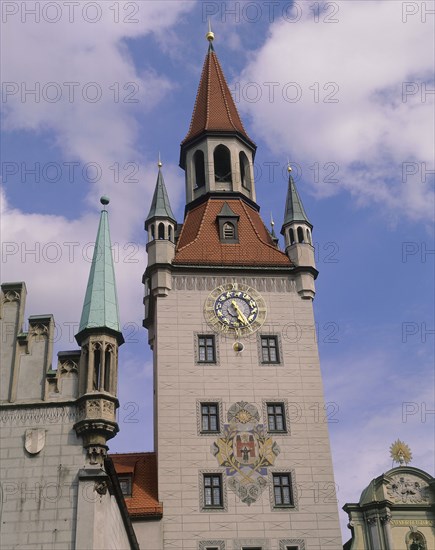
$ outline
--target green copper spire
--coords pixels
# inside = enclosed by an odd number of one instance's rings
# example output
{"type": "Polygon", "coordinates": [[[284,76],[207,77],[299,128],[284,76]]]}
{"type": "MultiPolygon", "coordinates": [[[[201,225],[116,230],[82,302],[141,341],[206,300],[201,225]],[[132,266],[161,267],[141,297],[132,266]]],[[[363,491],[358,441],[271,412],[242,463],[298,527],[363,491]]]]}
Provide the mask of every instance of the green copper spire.
{"type": "Polygon", "coordinates": [[[293,178],[291,172],[291,168],[289,165],[288,169],[289,173],[289,179],[288,188],[285,211],[284,218],[284,226],[290,223],[295,222],[305,222],[312,227],[312,225],[309,220],[304,209],[302,202],[299,195],[293,178]]]}
{"type": "MultiPolygon", "coordinates": [[[[100,220],[90,272],[82,312],[79,330],[79,333],[87,329],[100,329],[107,328],[120,333],[120,329],[117,296],[113,263],[107,210],[104,208],[101,212],[100,220]]],[[[103,195],[99,201],[105,206],[109,203],[109,199],[103,195]]]]}
{"type": "Polygon", "coordinates": [[[147,228],[148,223],[154,218],[168,218],[175,222],[176,222],[174,215],[171,208],[169,199],[163,177],[161,169],[162,164],[160,160],[158,164],[159,168],[157,180],[155,189],[151,205],[150,210],[145,222],[145,228],[147,228]]]}

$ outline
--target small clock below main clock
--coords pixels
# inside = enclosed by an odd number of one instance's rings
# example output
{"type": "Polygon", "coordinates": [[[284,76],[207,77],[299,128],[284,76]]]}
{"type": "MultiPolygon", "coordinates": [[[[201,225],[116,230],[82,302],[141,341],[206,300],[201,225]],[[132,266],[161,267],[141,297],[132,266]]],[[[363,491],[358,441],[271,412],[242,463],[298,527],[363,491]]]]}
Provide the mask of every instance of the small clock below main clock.
{"type": "Polygon", "coordinates": [[[232,332],[237,336],[245,336],[258,330],[264,322],[266,317],[266,308],[264,300],[258,291],[242,283],[228,283],[218,287],[211,292],[206,301],[204,310],[206,321],[214,330],[226,333],[232,332]]]}

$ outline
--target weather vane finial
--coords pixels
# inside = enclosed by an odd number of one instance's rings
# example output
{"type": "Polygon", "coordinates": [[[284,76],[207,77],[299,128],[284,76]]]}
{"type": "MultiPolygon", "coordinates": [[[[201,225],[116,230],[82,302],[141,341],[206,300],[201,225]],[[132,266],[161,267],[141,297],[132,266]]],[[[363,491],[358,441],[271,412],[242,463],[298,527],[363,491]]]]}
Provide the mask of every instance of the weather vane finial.
{"type": "Polygon", "coordinates": [[[212,30],[210,18],[208,20],[208,31],[206,34],[206,39],[209,41],[210,45],[213,41],[215,37],[215,36],[212,30]]]}
{"type": "Polygon", "coordinates": [[[159,150],[158,157],[158,167],[161,168],[162,166],[162,164],[160,152],[159,150]]]}
{"type": "Polygon", "coordinates": [[[412,459],[412,453],[408,445],[401,440],[397,439],[390,447],[390,455],[394,462],[399,463],[399,466],[403,466],[403,464],[407,465],[412,459]]]}

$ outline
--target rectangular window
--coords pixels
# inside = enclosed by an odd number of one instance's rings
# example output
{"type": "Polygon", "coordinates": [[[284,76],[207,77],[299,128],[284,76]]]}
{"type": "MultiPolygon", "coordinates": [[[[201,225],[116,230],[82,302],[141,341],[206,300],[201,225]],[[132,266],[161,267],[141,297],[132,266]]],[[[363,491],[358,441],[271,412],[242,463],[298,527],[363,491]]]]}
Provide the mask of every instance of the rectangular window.
{"type": "Polygon", "coordinates": [[[286,432],[285,415],[285,407],[284,403],[267,403],[268,431],[271,432],[286,432]]]}
{"type": "Polygon", "coordinates": [[[123,495],[126,496],[132,496],[132,479],[131,475],[123,475],[125,476],[120,476],[118,477],[121,490],[123,495]]]}
{"type": "Polygon", "coordinates": [[[222,478],[221,474],[204,474],[204,508],[223,508],[222,487],[222,478]]]}
{"type": "Polygon", "coordinates": [[[293,506],[293,498],[291,484],[291,473],[278,473],[273,475],[273,480],[274,500],[275,506],[279,506],[286,507],[293,506]]]}
{"type": "Polygon", "coordinates": [[[262,363],[279,363],[278,343],[277,336],[261,336],[261,345],[262,363]]]}
{"type": "Polygon", "coordinates": [[[216,363],[215,339],[214,335],[198,335],[198,362],[209,363],[216,363]]]}
{"type": "Polygon", "coordinates": [[[219,403],[201,403],[201,433],[216,433],[220,431],[219,424],[219,403]]]}
{"type": "Polygon", "coordinates": [[[300,550],[300,547],[298,546],[290,545],[292,546],[288,546],[284,547],[287,549],[285,550],[300,550]]]}

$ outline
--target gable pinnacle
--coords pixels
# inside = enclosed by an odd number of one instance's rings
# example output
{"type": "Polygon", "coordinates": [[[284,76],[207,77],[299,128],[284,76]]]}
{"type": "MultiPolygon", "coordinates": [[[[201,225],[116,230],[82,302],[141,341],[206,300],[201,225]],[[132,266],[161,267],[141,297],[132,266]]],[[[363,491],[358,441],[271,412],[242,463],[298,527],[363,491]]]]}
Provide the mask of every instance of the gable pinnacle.
{"type": "Polygon", "coordinates": [[[145,228],[146,230],[150,221],[155,218],[162,218],[169,219],[175,223],[176,222],[170,203],[161,168],[162,164],[159,154],[158,173],[157,179],[149,213],[145,222],[145,228]]]}
{"type": "MultiPolygon", "coordinates": [[[[306,222],[312,229],[312,225],[309,220],[304,208],[293,178],[290,162],[288,162],[288,168],[287,168],[289,176],[288,188],[286,202],[284,217],[283,227],[288,224],[294,222],[306,222]]],[[[283,235],[283,228],[281,231],[283,235]]]]}
{"type": "Polygon", "coordinates": [[[91,266],[82,311],[78,334],[76,338],[84,331],[90,329],[108,329],[118,333],[118,338],[123,341],[122,334],[120,330],[119,316],[117,295],[108,218],[108,213],[105,207],[109,204],[110,200],[108,196],[101,196],[100,201],[103,206],[101,211],[99,224],[91,266]]]}

